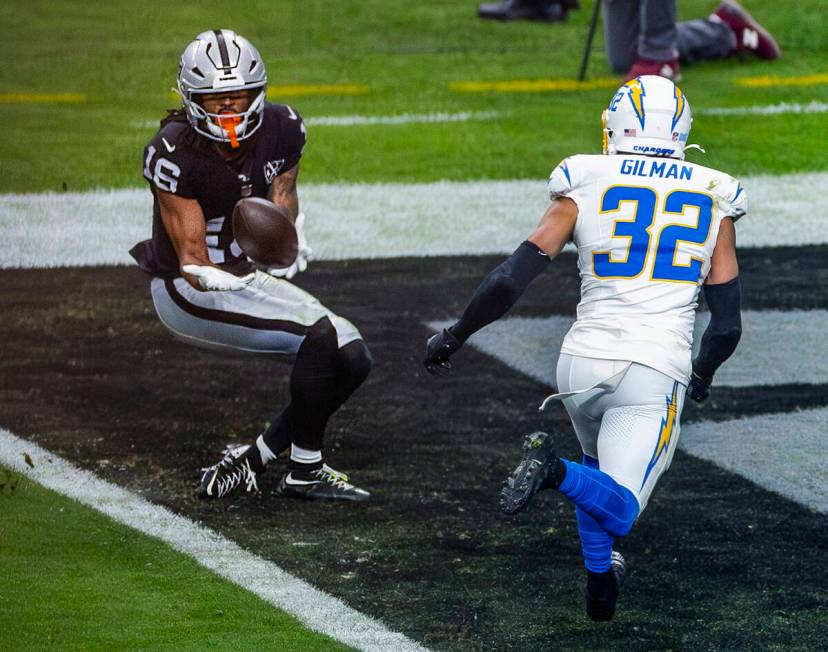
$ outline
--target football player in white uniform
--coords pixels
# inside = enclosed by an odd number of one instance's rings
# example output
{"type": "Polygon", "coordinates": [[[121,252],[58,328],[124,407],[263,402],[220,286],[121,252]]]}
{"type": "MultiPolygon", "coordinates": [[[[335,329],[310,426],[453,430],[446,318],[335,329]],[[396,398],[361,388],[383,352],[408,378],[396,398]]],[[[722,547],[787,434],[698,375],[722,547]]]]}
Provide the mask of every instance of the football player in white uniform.
{"type": "Polygon", "coordinates": [[[429,340],[425,365],[434,374],[450,368],[450,358],[472,333],[503,315],[569,240],[576,244],[582,285],[576,320],[563,342],[557,368],[557,394],[549,398],[562,400],[583,450],[581,463],[558,458],[546,433],[535,433],[525,438],[521,463],[503,485],[501,509],[510,515],[520,511],[537,491],[554,487],[574,502],[587,574],[587,614],[594,620],[611,620],[626,567],[622,556],[612,550],[614,538],[626,535],[644,508],[659,477],[669,466],[677,444],[685,393],[698,402],[707,398],[715,370],[733,353],[741,335],[740,297],[734,223],[747,212],[745,189],[730,175],[683,160],[691,124],[690,106],[681,90],[669,79],[645,75],[629,81],[616,92],[604,114],[604,155],[581,155],[567,158],[554,169],[547,184],[552,202],[536,229],[515,253],[486,277],[458,322],[429,340]],[[691,361],[693,329],[699,291],[703,285],[711,317],[697,357],[691,361]]]}

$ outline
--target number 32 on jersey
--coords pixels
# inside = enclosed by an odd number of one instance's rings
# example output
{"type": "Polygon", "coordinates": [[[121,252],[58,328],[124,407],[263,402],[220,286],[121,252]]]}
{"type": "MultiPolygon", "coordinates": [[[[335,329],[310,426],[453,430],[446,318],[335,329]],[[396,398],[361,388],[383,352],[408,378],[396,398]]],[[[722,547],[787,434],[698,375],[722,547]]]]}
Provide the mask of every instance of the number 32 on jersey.
{"type": "Polygon", "coordinates": [[[713,201],[710,195],[684,190],[675,190],[666,195],[662,212],[666,215],[683,215],[687,208],[699,209],[697,225],[668,224],[654,237],[650,230],[655,219],[658,202],[657,194],[652,188],[629,186],[613,186],[606,191],[601,201],[601,214],[617,212],[625,201],[635,203],[635,212],[632,219],[618,219],[614,222],[612,237],[630,239],[625,260],[613,260],[609,251],[594,251],[592,255],[594,273],[597,278],[635,278],[643,272],[652,247],[656,250],[651,280],[696,283],[700,280],[703,260],[692,256],[689,264],[682,265],[675,263],[675,255],[680,242],[702,245],[707,241],[712,221],[713,201]]]}

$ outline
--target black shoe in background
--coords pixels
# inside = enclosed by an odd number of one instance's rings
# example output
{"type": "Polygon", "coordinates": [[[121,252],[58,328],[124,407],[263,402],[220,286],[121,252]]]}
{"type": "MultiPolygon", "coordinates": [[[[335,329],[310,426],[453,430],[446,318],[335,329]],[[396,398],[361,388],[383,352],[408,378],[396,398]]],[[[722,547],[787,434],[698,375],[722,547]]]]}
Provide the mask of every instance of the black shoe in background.
{"type": "Polygon", "coordinates": [[[486,3],[478,6],[478,17],[497,20],[514,20],[521,19],[553,22],[566,20],[568,10],[578,7],[577,0],[505,0],[498,3],[486,3]]]}

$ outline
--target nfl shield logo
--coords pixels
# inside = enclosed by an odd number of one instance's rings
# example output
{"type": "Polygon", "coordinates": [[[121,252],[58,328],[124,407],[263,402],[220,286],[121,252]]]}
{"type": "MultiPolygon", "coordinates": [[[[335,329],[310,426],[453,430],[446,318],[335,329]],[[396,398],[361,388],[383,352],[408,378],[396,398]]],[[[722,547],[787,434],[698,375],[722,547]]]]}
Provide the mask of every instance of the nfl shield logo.
{"type": "Polygon", "coordinates": [[[281,170],[284,163],[284,159],[279,159],[265,163],[264,167],[264,171],[265,177],[267,184],[271,184],[281,170]]]}

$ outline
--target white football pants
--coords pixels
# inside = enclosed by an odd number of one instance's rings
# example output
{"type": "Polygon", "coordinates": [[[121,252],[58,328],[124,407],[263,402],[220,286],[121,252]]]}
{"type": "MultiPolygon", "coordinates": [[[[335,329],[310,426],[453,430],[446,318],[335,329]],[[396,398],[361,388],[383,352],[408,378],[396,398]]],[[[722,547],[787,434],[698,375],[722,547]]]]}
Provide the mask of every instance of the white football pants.
{"type": "Polygon", "coordinates": [[[359,331],[347,320],[332,313],[310,294],[285,280],[257,271],[254,279],[245,289],[234,291],[198,291],[181,277],[170,280],[156,278],[151,281],[151,292],[156,310],[161,321],[175,336],[186,342],[207,348],[262,353],[295,354],[309,327],[326,315],[336,329],[339,348],[361,338],[359,331]]]}
{"type": "Polygon", "coordinates": [[[598,460],[600,469],[637,496],[641,512],[645,509],[651,493],[661,474],[669,468],[679,438],[680,418],[686,391],[685,385],[652,368],[632,362],[588,358],[561,354],[557,366],[558,395],[569,415],[584,453],[598,460]]]}

